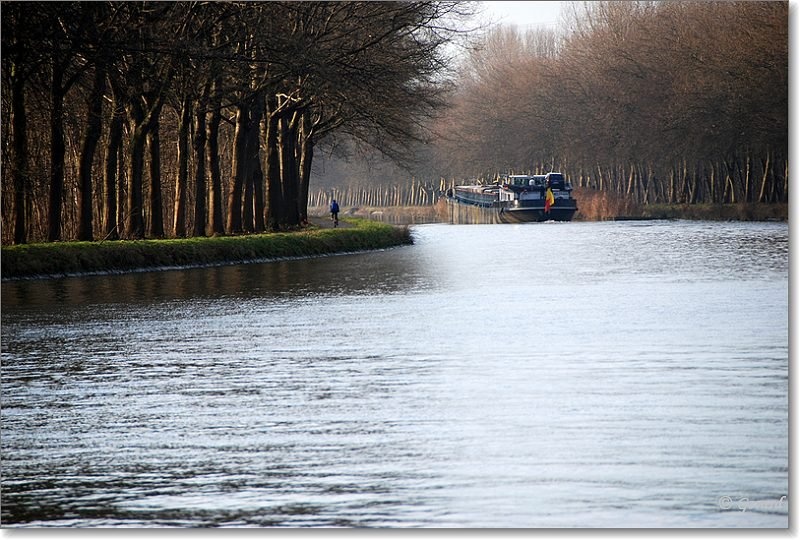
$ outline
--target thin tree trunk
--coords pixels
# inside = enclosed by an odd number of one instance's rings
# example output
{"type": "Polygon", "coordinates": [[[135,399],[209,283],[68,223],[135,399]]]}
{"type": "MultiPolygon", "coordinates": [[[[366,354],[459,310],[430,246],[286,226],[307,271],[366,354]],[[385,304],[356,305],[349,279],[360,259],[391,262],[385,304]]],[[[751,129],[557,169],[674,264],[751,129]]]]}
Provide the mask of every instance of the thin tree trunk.
{"type": "Polygon", "coordinates": [[[104,196],[105,200],[103,212],[103,233],[105,239],[119,239],[119,233],[117,225],[117,194],[118,170],[118,157],[121,149],[124,114],[124,109],[121,105],[118,94],[114,90],[112,101],[112,114],[105,154],[104,181],[104,196]]]}
{"type": "Polygon", "coordinates": [[[126,144],[123,137],[119,149],[119,153],[117,161],[117,231],[116,236],[121,239],[125,232],[125,225],[128,221],[128,209],[127,205],[128,199],[128,189],[129,185],[128,178],[128,164],[131,158],[125,150],[130,146],[130,135],[126,144]]]}
{"type": "Polygon", "coordinates": [[[197,105],[194,117],[194,136],[193,147],[196,165],[195,174],[195,199],[193,236],[205,236],[206,232],[207,211],[206,204],[207,193],[206,192],[206,172],[205,161],[206,139],[207,135],[206,126],[206,109],[208,90],[208,86],[206,86],[203,96],[197,105]]]}
{"type": "Polygon", "coordinates": [[[693,168],[691,175],[691,179],[689,182],[689,196],[687,202],[690,204],[694,204],[697,202],[699,186],[698,173],[696,164],[693,168]]]}
{"type": "Polygon", "coordinates": [[[305,112],[301,117],[299,133],[299,183],[298,208],[300,223],[305,225],[308,221],[308,204],[310,181],[311,166],[313,158],[313,151],[314,147],[311,120],[308,112],[305,112]]]}
{"type": "MultiPolygon", "coordinates": [[[[247,232],[253,232],[258,229],[256,222],[259,214],[263,215],[263,195],[260,202],[256,201],[256,193],[257,185],[263,182],[263,174],[261,168],[259,156],[260,152],[259,129],[263,109],[262,100],[256,99],[249,111],[250,115],[246,136],[246,154],[243,215],[243,229],[247,232]]],[[[263,216],[260,220],[263,231],[263,216]]]]}
{"type": "Polygon", "coordinates": [[[222,184],[219,154],[219,129],[221,118],[220,100],[218,91],[219,82],[215,80],[212,92],[213,98],[207,126],[207,143],[206,148],[211,185],[210,200],[210,226],[211,234],[216,235],[225,233],[223,217],[222,194],[222,184]]]}
{"type": "Polygon", "coordinates": [[[667,200],[667,204],[674,204],[675,200],[675,171],[674,167],[670,169],[669,176],[669,188],[667,200]]]}
{"type": "Polygon", "coordinates": [[[270,96],[268,103],[269,104],[266,118],[264,139],[267,152],[266,158],[267,168],[267,197],[268,201],[267,216],[267,224],[270,230],[279,230],[285,221],[285,201],[281,179],[278,143],[278,117],[274,112],[277,104],[275,96],[270,96]]]}
{"type": "Polygon", "coordinates": [[[147,138],[147,143],[149,152],[150,186],[150,193],[149,210],[151,226],[150,231],[151,236],[157,238],[164,238],[163,201],[161,176],[160,153],[160,126],[158,121],[156,120],[148,131],[147,138]]]}
{"type": "Polygon", "coordinates": [[[240,104],[237,110],[236,116],[234,138],[234,148],[232,162],[232,186],[228,196],[228,203],[227,230],[234,234],[242,232],[242,197],[246,173],[247,127],[249,112],[246,104],[240,104]]]}
{"type": "Polygon", "coordinates": [[[118,151],[118,156],[117,160],[118,164],[117,171],[117,195],[116,220],[117,224],[115,236],[119,239],[124,233],[126,228],[127,218],[127,211],[126,202],[128,198],[128,183],[127,174],[128,164],[126,161],[126,155],[125,148],[121,141],[118,151]]]}
{"type": "Polygon", "coordinates": [[[248,160],[249,180],[252,184],[253,200],[253,227],[256,232],[262,232],[266,229],[265,221],[264,173],[261,163],[260,152],[261,146],[259,138],[260,134],[260,128],[264,115],[264,99],[257,99],[252,108],[252,113],[248,138],[248,160]]]}
{"type": "Polygon", "coordinates": [[[710,162],[710,174],[709,179],[710,203],[716,203],[718,196],[716,186],[717,182],[717,178],[716,167],[714,162],[710,162]]]}
{"type": "Polygon", "coordinates": [[[634,190],[635,170],[634,166],[631,162],[631,166],[626,191],[626,195],[632,195],[634,190]]]}
{"type": "Polygon", "coordinates": [[[145,228],[143,210],[143,167],[146,136],[141,128],[133,130],[130,143],[130,157],[128,165],[128,186],[126,226],[126,237],[133,239],[139,239],[144,238],[145,228]]]}
{"type": "Polygon", "coordinates": [[[749,203],[752,202],[751,176],[751,160],[749,152],[746,154],[745,173],[745,179],[744,192],[745,202],[749,203]]]}
{"type": "Polygon", "coordinates": [[[264,190],[265,180],[260,158],[254,166],[252,175],[254,202],[254,208],[255,232],[262,232],[266,230],[266,224],[265,217],[266,213],[265,202],[265,188],[264,190]]]}
{"type": "MultiPolygon", "coordinates": [[[[159,117],[163,104],[164,94],[132,96],[129,102],[129,111],[131,130],[129,149],[130,157],[128,167],[128,180],[129,184],[126,234],[129,238],[136,239],[144,238],[145,230],[143,188],[143,179],[145,144],[148,138],[148,132],[152,130],[158,131],[159,117]]],[[[155,189],[151,189],[151,214],[158,213],[161,224],[161,233],[163,237],[163,210],[161,206],[160,157],[159,143],[150,146],[155,155],[151,151],[151,170],[154,166],[158,171],[150,180],[156,184],[155,189]]],[[[154,141],[158,141],[158,133],[154,141]]]]}
{"type": "Polygon", "coordinates": [[[188,173],[189,141],[192,118],[191,102],[188,97],[184,97],[181,102],[181,107],[178,128],[177,157],[177,175],[175,185],[175,195],[173,213],[173,230],[176,237],[186,237],[186,195],[188,179],[188,173]]]}
{"type": "Polygon", "coordinates": [[[766,159],[763,164],[763,172],[761,184],[758,197],[757,202],[765,202],[767,183],[769,175],[769,170],[771,163],[771,156],[768,151],[766,159]]]}
{"type": "Polygon", "coordinates": [[[64,72],[59,62],[54,61],[52,66],[50,131],[51,135],[50,154],[51,165],[48,218],[48,241],[57,241],[61,239],[62,202],[64,189],[64,172],[65,150],[63,119],[63,107],[64,93],[62,88],[64,72]]]}
{"type": "Polygon", "coordinates": [[[298,111],[294,111],[280,116],[278,124],[278,140],[281,180],[283,188],[285,208],[285,226],[292,227],[299,225],[298,199],[298,182],[296,152],[298,111]]]}
{"type": "Polygon", "coordinates": [[[783,189],[782,198],[782,202],[788,202],[789,194],[789,179],[788,160],[785,158],[783,159],[784,165],[783,189]]]}
{"type": "Polygon", "coordinates": [[[244,187],[244,199],[242,213],[242,228],[243,232],[250,233],[254,232],[254,188],[252,178],[250,174],[248,174],[245,180],[244,187]]]}
{"type": "Polygon", "coordinates": [[[92,166],[97,145],[101,135],[102,125],[102,105],[106,74],[102,63],[95,66],[95,75],[92,90],[87,99],[87,121],[80,161],[79,174],[79,223],[78,240],[93,241],[93,218],[92,203],[93,199],[92,178],[92,166]]]}
{"type": "Polygon", "coordinates": [[[128,169],[128,185],[126,219],[126,237],[133,239],[144,239],[145,227],[143,212],[143,168],[146,137],[146,127],[144,123],[144,112],[141,106],[134,97],[129,113],[131,117],[131,130],[128,169]]]}
{"type": "Polygon", "coordinates": [[[27,119],[25,108],[24,79],[18,75],[13,78],[12,87],[13,139],[14,155],[13,164],[14,190],[14,243],[22,244],[27,243],[26,202],[29,183],[28,158],[27,119]]]}

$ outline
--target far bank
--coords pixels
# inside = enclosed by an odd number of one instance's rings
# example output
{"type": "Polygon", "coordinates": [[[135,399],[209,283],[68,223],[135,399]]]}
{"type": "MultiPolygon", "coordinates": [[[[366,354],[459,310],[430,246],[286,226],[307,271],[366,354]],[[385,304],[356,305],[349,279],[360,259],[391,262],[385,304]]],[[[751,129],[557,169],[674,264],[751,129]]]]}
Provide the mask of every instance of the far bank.
{"type": "MultiPolygon", "coordinates": [[[[688,204],[637,205],[620,200],[616,200],[605,194],[576,194],[578,208],[573,221],[595,221],[677,219],[709,221],[774,221],[787,222],[789,218],[789,206],[785,203],[688,204]]],[[[395,225],[409,225],[449,221],[449,214],[443,204],[434,205],[374,207],[366,206],[343,208],[343,214],[350,216],[373,220],[395,225]]],[[[308,214],[323,217],[328,212],[326,207],[311,207],[308,214]]]]}
{"type": "Polygon", "coordinates": [[[347,227],[333,228],[309,228],[302,231],[204,238],[95,242],[64,242],[2,246],[0,265],[3,280],[15,279],[61,277],[71,275],[110,273],[248,263],[384,249],[413,243],[409,229],[366,220],[348,219],[347,227]]]}
{"type": "Polygon", "coordinates": [[[575,217],[576,220],[587,221],[673,219],[716,221],[789,221],[789,207],[787,203],[761,203],[749,202],[718,204],[707,203],[687,204],[638,204],[633,202],[631,198],[585,188],[575,189],[575,196],[578,201],[579,210],[575,217]]]}

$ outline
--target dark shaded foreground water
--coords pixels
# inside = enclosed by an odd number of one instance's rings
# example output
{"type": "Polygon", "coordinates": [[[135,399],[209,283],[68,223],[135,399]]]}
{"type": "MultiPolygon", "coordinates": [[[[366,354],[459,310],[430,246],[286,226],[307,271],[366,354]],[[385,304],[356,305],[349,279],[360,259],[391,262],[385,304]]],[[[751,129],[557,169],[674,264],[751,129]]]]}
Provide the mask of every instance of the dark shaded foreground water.
{"type": "Polygon", "coordinates": [[[469,226],[435,225],[414,227],[416,245],[377,253],[257,265],[2,284],[2,521],[4,526],[313,526],[604,527],[608,526],[787,527],[788,519],[788,225],[754,223],[632,222],[469,226]]]}

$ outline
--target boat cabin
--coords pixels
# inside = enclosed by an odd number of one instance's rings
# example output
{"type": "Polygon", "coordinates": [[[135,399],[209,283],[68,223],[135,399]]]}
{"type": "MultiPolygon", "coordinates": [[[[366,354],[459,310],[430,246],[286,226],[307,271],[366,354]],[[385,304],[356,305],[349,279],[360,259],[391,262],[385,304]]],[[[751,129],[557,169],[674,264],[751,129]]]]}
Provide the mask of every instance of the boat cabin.
{"type": "Polygon", "coordinates": [[[544,187],[545,175],[509,175],[506,180],[505,185],[521,188],[536,187],[544,187]]]}
{"type": "Polygon", "coordinates": [[[510,175],[505,178],[504,185],[513,188],[544,188],[549,187],[553,189],[570,189],[562,173],[556,173],[552,172],[544,175],[510,175]]]}
{"type": "Polygon", "coordinates": [[[547,186],[553,189],[567,189],[566,182],[562,173],[552,173],[552,172],[545,175],[545,181],[547,186]]]}

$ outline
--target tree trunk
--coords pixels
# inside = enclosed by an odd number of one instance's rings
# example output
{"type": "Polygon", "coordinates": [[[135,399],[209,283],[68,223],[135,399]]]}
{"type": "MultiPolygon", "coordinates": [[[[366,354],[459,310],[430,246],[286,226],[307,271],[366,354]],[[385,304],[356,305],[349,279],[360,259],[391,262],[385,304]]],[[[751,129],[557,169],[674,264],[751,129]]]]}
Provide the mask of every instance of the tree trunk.
{"type": "Polygon", "coordinates": [[[310,115],[306,111],[301,118],[299,133],[299,183],[298,208],[300,223],[304,225],[308,223],[308,204],[310,181],[311,168],[313,157],[314,143],[310,115]]]}
{"type": "Polygon", "coordinates": [[[252,108],[252,114],[248,138],[248,156],[249,178],[252,185],[253,201],[253,227],[256,232],[263,232],[265,229],[265,209],[264,186],[264,175],[260,155],[260,127],[264,114],[264,103],[263,99],[257,99],[252,108]]]}
{"type": "Polygon", "coordinates": [[[298,112],[290,110],[287,114],[282,114],[278,122],[278,152],[280,164],[280,174],[284,197],[285,213],[285,219],[282,225],[286,227],[295,227],[299,225],[298,199],[298,171],[296,155],[298,112]]]}
{"type": "Polygon", "coordinates": [[[270,230],[278,230],[285,221],[285,205],[280,173],[280,164],[277,135],[278,131],[278,118],[274,111],[277,105],[275,96],[270,96],[265,126],[264,140],[267,151],[266,161],[267,165],[267,197],[268,201],[267,216],[267,224],[270,230]]]}
{"type": "Polygon", "coordinates": [[[26,204],[28,187],[29,186],[27,124],[27,118],[25,108],[24,79],[16,73],[16,65],[14,69],[15,74],[12,85],[13,142],[14,152],[13,165],[14,191],[14,243],[23,244],[27,242],[26,204]]]}
{"type": "Polygon", "coordinates": [[[162,93],[157,95],[132,96],[129,102],[129,113],[131,125],[131,132],[129,148],[130,156],[128,167],[128,180],[129,184],[128,199],[128,209],[126,233],[129,238],[136,239],[144,238],[145,233],[143,189],[143,177],[145,144],[148,139],[148,133],[152,130],[156,132],[154,140],[157,144],[151,144],[151,170],[155,167],[156,173],[151,176],[151,215],[158,214],[161,236],[163,236],[163,212],[161,198],[160,165],[160,147],[158,143],[158,132],[159,119],[164,97],[162,93]]]}
{"type": "Polygon", "coordinates": [[[128,164],[128,185],[126,219],[126,236],[131,239],[139,239],[144,238],[145,228],[143,213],[143,173],[144,151],[146,136],[146,128],[144,124],[144,112],[135,97],[132,101],[129,113],[131,118],[130,156],[128,164]]]}
{"type": "Polygon", "coordinates": [[[626,192],[626,195],[630,196],[633,194],[634,186],[635,175],[635,171],[633,163],[631,163],[626,192]]]}
{"type": "Polygon", "coordinates": [[[54,61],[52,67],[51,94],[51,108],[50,127],[51,137],[50,152],[51,166],[48,215],[48,241],[57,241],[61,239],[62,202],[64,189],[64,171],[65,147],[63,121],[63,105],[64,95],[62,87],[64,74],[63,69],[59,63],[54,61]]]}
{"type": "MultiPolygon", "coordinates": [[[[259,100],[255,100],[249,111],[250,115],[246,136],[246,153],[243,216],[243,229],[247,232],[254,232],[256,228],[256,217],[259,212],[255,198],[257,177],[263,178],[259,158],[260,148],[258,127],[260,124],[263,106],[259,105],[259,100]]],[[[263,213],[263,203],[260,209],[263,213]]]]}
{"type": "Polygon", "coordinates": [[[745,173],[744,194],[745,202],[749,203],[752,202],[751,175],[751,160],[749,152],[746,154],[745,173]]]}
{"type": "Polygon", "coordinates": [[[265,218],[266,214],[265,199],[265,190],[264,188],[265,180],[260,158],[254,166],[252,177],[254,196],[254,222],[256,232],[262,232],[266,230],[266,223],[265,218]]]}
{"type": "Polygon", "coordinates": [[[769,170],[771,162],[771,157],[770,152],[768,152],[766,158],[762,163],[763,167],[763,173],[758,197],[757,202],[765,202],[766,195],[767,183],[769,175],[769,170]]]}
{"type": "Polygon", "coordinates": [[[173,230],[176,237],[186,237],[186,194],[188,179],[188,159],[189,153],[188,149],[192,117],[191,102],[188,97],[184,97],[181,102],[181,107],[178,128],[177,157],[177,175],[175,185],[175,193],[173,217],[173,230]]]}
{"type": "Polygon", "coordinates": [[[670,169],[669,176],[669,188],[667,200],[666,202],[669,204],[675,204],[675,169],[674,167],[670,169]]]}
{"type": "Polygon", "coordinates": [[[681,197],[678,203],[687,203],[691,202],[690,199],[691,190],[689,178],[688,165],[686,159],[682,160],[681,173],[682,182],[681,183],[681,197]]]}
{"type": "Polygon", "coordinates": [[[119,233],[117,225],[117,207],[118,157],[121,149],[124,114],[124,109],[120,102],[118,93],[113,91],[112,114],[105,154],[104,183],[104,194],[105,200],[103,214],[103,233],[105,239],[119,239],[119,233]]]}
{"type": "Polygon", "coordinates": [[[784,171],[783,180],[783,186],[782,201],[788,203],[789,197],[789,179],[788,160],[784,156],[783,160],[784,168],[783,166],[784,171]]]}
{"type": "Polygon", "coordinates": [[[242,228],[243,232],[250,233],[254,232],[254,188],[252,178],[250,174],[247,174],[244,186],[244,198],[242,216],[242,228]]]}
{"type": "Polygon", "coordinates": [[[147,143],[149,151],[150,187],[150,193],[149,210],[151,227],[150,232],[150,237],[160,238],[164,238],[163,201],[162,190],[160,156],[160,126],[157,118],[148,130],[147,139],[147,143]]]}
{"type": "Polygon", "coordinates": [[[208,90],[208,86],[206,86],[203,96],[197,104],[194,117],[194,136],[193,147],[196,165],[195,174],[195,198],[193,235],[198,237],[206,235],[206,227],[207,215],[206,200],[207,196],[206,189],[206,177],[205,156],[207,131],[206,130],[206,111],[208,90]]]}
{"type": "Polygon", "coordinates": [[[246,151],[247,147],[247,128],[249,113],[247,105],[240,103],[236,114],[234,138],[234,147],[232,161],[232,186],[228,196],[228,203],[227,230],[234,234],[242,232],[242,197],[247,167],[246,151]]]}
{"type": "Polygon", "coordinates": [[[96,149],[102,130],[102,109],[103,95],[105,88],[105,68],[99,63],[95,68],[95,75],[92,89],[87,99],[87,121],[80,161],[79,174],[79,223],[78,240],[93,241],[93,217],[92,204],[93,200],[92,177],[92,166],[96,149]]]}
{"type": "Polygon", "coordinates": [[[128,164],[126,157],[125,148],[121,141],[118,151],[117,184],[117,206],[116,210],[117,214],[116,218],[117,226],[115,236],[120,237],[124,234],[128,217],[126,204],[128,197],[128,190],[129,184],[127,176],[128,164]]]}
{"type": "Polygon", "coordinates": [[[687,198],[686,202],[689,204],[694,204],[697,202],[698,182],[697,166],[695,165],[692,170],[690,175],[687,168],[686,176],[687,180],[687,198]]]}
{"type": "Polygon", "coordinates": [[[207,127],[207,156],[211,183],[210,202],[210,226],[211,234],[216,235],[225,233],[223,217],[222,194],[222,185],[219,154],[219,128],[221,120],[221,105],[218,88],[220,83],[216,80],[213,87],[211,109],[207,127]]]}
{"type": "Polygon", "coordinates": [[[713,203],[717,202],[718,195],[716,192],[717,176],[715,164],[714,162],[710,162],[710,173],[708,182],[710,195],[710,199],[709,202],[713,203]]]}

